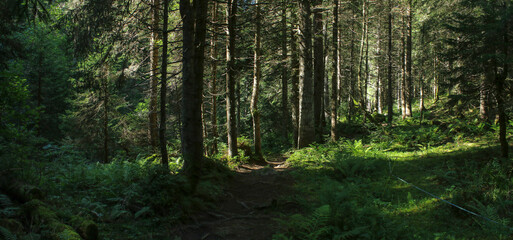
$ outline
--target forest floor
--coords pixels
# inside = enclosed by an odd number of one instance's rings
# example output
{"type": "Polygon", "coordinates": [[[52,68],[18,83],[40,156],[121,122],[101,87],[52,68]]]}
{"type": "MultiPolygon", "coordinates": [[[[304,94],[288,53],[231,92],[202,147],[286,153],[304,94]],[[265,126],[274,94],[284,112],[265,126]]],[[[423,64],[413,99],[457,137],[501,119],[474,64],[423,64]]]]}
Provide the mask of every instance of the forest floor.
{"type": "Polygon", "coordinates": [[[274,159],[268,162],[268,166],[245,164],[238,167],[233,177],[229,181],[221,199],[217,203],[217,208],[206,210],[191,216],[191,223],[187,225],[181,225],[175,231],[181,240],[218,240],[243,239],[252,240],[270,239],[279,229],[279,225],[275,220],[300,212],[299,205],[287,199],[294,194],[293,186],[295,182],[290,174],[290,169],[282,158],[274,159]]]}

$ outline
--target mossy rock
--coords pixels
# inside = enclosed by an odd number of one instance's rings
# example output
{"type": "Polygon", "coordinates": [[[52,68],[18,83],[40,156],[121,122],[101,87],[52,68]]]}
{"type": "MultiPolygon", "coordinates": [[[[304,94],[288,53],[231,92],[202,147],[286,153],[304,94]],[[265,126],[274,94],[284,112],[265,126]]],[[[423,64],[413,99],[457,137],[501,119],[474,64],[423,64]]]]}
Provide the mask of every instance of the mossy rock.
{"type": "Polygon", "coordinates": [[[97,240],[99,232],[97,224],[93,221],[88,219],[83,218],[79,216],[73,216],[71,220],[72,225],[77,231],[82,238],[86,240],[97,240]]]}
{"type": "Polygon", "coordinates": [[[56,213],[47,207],[45,203],[39,200],[35,199],[24,204],[22,208],[27,217],[37,224],[41,225],[44,229],[48,230],[48,235],[47,233],[46,239],[57,240],[80,240],[82,239],[78,233],[70,226],[64,223],[59,220],[56,213]]]}

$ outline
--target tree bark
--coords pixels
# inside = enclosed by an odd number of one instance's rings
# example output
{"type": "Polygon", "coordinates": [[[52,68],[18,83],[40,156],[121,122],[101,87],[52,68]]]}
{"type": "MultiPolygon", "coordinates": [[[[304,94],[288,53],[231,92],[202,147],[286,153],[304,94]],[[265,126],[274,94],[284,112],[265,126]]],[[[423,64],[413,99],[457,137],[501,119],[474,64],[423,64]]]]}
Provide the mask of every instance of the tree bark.
{"type": "Polygon", "coordinates": [[[109,148],[108,144],[109,138],[108,124],[109,120],[108,114],[109,110],[109,98],[108,81],[107,76],[103,76],[103,90],[104,106],[103,127],[103,133],[104,137],[103,148],[104,152],[103,159],[103,163],[108,163],[109,161],[109,148]]]}
{"type": "Polygon", "coordinates": [[[226,49],[227,70],[226,74],[227,94],[226,108],[227,116],[227,127],[228,149],[228,157],[234,157],[238,155],[237,146],[237,123],[236,114],[235,81],[235,60],[234,62],[236,29],[235,30],[236,22],[237,0],[227,0],[227,17],[228,39],[226,49]]]}
{"type": "Polygon", "coordinates": [[[157,74],[158,76],[159,53],[159,48],[158,43],[160,39],[159,27],[160,19],[160,6],[161,8],[160,0],[153,0],[151,4],[151,29],[150,52],[150,63],[151,67],[150,72],[150,91],[149,114],[149,141],[152,148],[156,151],[158,144],[158,123],[157,125],[158,117],[157,105],[158,87],[158,81],[157,74]]]}
{"type": "Polygon", "coordinates": [[[480,112],[480,119],[485,122],[489,121],[488,120],[488,111],[487,100],[488,96],[487,91],[488,93],[487,81],[486,77],[484,77],[481,79],[480,86],[480,108],[479,106],[480,112]]]}
{"type": "MultiPolygon", "coordinates": [[[[292,29],[291,36],[291,55],[292,53],[291,62],[292,75],[291,78],[291,89],[292,93],[291,96],[291,100],[293,111],[292,115],[293,127],[293,143],[294,148],[298,148],[299,128],[299,108],[300,110],[299,103],[299,61],[297,47],[297,42],[298,38],[297,31],[299,29],[292,29]]],[[[294,12],[291,17],[294,21],[297,18],[294,12]]]]}
{"type": "Polygon", "coordinates": [[[284,136],[287,136],[289,132],[290,122],[290,117],[288,107],[288,67],[287,60],[288,56],[287,41],[287,30],[288,32],[287,23],[287,9],[285,4],[282,9],[282,17],[281,21],[282,27],[282,41],[281,45],[282,51],[282,68],[281,79],[282,91],[281,100],[282,114],[283,118],[282,121],[282,125],[284,136]]]}
{"type": "Polygon", "coordinates": [[[261,75],[261,64],[260,60],[261,52],[261,23],[260,25],[261,17],[260,6],[257,0],[255,0],[256,8],[256,31],[255,36],[254,59],[254,69],[253,80],[252,93],[250,105],[250,109],[252,117],[253,123],[253,137],[254,142],[255,154],[256,158],[261,161],[263,159],[261,143],[260,122],[260,114],[258,108],[259,87],[261,75]]]}
{"type": "Polygon", "coordinates": [[[217,58],[218,56],[216,44],[217,42],[217,33],[218,27],[214,24],[217,24],[217,16],[218,8],[217,3],[218,2],[214,1],[213,6],[213,14],[212,21],[214,25],[214,28],[211,41],[211,45],[212,75],[211,87],[212,99],[212,113],[211,117],[212,127],[212,138],[213,140],[212,145],[211,154],[218,154],[218,145],[217,141],[218,137],[217,122],[217,67],[217,58]]]}
{"type": "Polygon", "coordinates": [[[412,59],[412,0],[408,0],[407,13],[406,39],[406,76],[405,94],[406,108],[405,113],[406,117],[412,117],[412,104],[413,92],[412,59]]]}
{"type": "Polygon", "coordinates": [[[184,166],[185,173],[191,182],[191,184],[194,192],[199,176],[199,171],[203,163],[203,140],[201,120],[201,108],[203,87],[204,67],[204,55],[206,28],[207,9],[208,1],[194,0],[192,3],[188,0],[180,0],[180,11],[183,21],[183,68],[182,72],[183,76],[182,121],[182,152],[184,160],[184,166]]]}
{"type": "MultiPolygon", "coordinates": [[[[495,67],[495,78],[496,92],[496,96],[499,118],[499,128],[500,126],[499,134],[499,138],[501,149],[501,157],[508,158],[509,154],[509,145],[507,139],[507,126],[508,122],[507,117],[505,110],[504,92],[505,82],[508,75],[509,66],[507,61],[508,57],[508,43],[509,45],[508,36],[508,26],[507,22],[504,23],[503,42],[503,51],[504,57],[503,62],[503,69],[500,74],[496,62],[495,67]]],[[[504,7],[507,7],[506,3],[504,3],[504,7]]]]}
{"type": "MultiPolygon", "coordinates": [[[[168,161],[167,144],[165,136],[166,128],[166,121],[167,117],[166,115],[167,83],[167,64],[168,56],[167,52],[168,48],[168,31],[167,33],[168,25],[168,16],[169,0],[163,0],[163,18],[162,39],[163,43],[162,52],[161,81],[160,112],[160,126],[159,133],[160,145],[161,159],[161,163],[165,168],[169,167],[168,161]]],[[[200,125],[201,123],[201,115],[200,117],[200,125]]]]}
{"type": "Polygon", "coordinates": [[[340,71],[339,61],[338,54],[339,36],[338,25],[338,6],[339,2],[338,0],[334,0],[334,4],[335,4],[333,12],[334,17],[333,30],[333,43],[332,41],[333,49],[333,75],[331,81],[331,103],[330,107],[331,117],[331,142],[335,142],[337,138],[336,132],[337,114],[337,105],[338,87],[337,85],[339,81],[340,71]]]}
{"type": "Polygon", "coordinates": [[[300,105],[299,114],[299,125],[298,148],[303,148],[308,146],[315,141],[315,127],[313,107],[314,91],[312,75],[312,42],[311,9],[311,2],[308,0],[299,0],[299,6],[301,15],[299,20],[300,26],[300,40],[299,83],[299,100],[300,98],[299,107],[300,105]]]}
{"type": "Polygon", "coordinates": [[[404,27],[404,17],[403,15],[403,20],[401,34],[401,74],[402,78],[401,85],[401,103],[402,115],[402,119],[405,119],[407,116],[407,112],[406,110],[407,106],[406,101],[407,103],[407,86],[406,59],[406,35],[404,27]]]}
{"type": "Polygon", "coordinates": [[[394,89],[393,87],[394,85],[392,77],[392,51],[393,53],[392,44],[392,0],[388,0],[388,47],[387,51],[388,63],[388,73],[387,71],[388,76],[387,103],[387,111],[388,109],[387,118],[388,124],[390,125],[392,124],[392,120],[394,116],[394,100],[392,96],[393,91],[394,89]]]}
{"type": "MultiPolygon", "coordinates": [[[[354,112],[355,88],[355,84],[358,84],[353,80],[355,79],[354,74],[355,70],[354,68],[355,48],[355,31],[351,31],[350,55],[350,71],[348,81],[349,92],[348,97],[348,112],[347,119],[350,123],[352,121],[352,117],[354,112]]],[[[353,18],[351,21],[351,25],[353,30],[355,29],[354,26],[354,20],[352,20],[356,17],[355,14],[355,9],[353,5],[352,10],[353,18]]],[[[341,88],[338,89],[341,90],[341,88]]]]}
{"type": "Polygon", "coordinates": [[[322,107],[324,84],[325,67],[324,58],[324,52],[323,29],[323,14],[320,9],[316,9],[314,13],[314,79],[314,94],[313,107],[315,130],[315,141],[320,142],[322,141],[322,126],[321,121],[323,112],[322,111],[322,107]]]}
{"type": "MultiPolygon", "coordinates": [[[[359,100],[358,98],[360,110],[365,110],[366,104],[365,97],[366,99],[366,92],[365,94],[366,88],[365,83],[367,80],[363,78],[362,73],[363,75],[363,65],[365,50],[365,43],[367,32],[367,0],[363,0],[362,13],[362,34],[360,44],[359,56],[358,65],[357,81],[359,92],[359,100]]],[[[365,113],[364,115],[364,123],[365,121],[365,113]]]]}

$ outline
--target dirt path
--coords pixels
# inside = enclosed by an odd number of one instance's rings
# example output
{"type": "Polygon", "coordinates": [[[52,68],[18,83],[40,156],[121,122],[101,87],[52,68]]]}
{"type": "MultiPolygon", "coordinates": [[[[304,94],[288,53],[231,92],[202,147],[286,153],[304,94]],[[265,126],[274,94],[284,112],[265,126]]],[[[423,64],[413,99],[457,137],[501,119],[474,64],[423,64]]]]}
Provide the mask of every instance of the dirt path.
{"type": "Polygon", "coordinates": [[[293,194],[293,180],[289,173],[289,169],[285,166],[283,162],[273,162],[267,167],[252,165],[244,165],[239,168],[225,190],[223,198],[218,203],[218,208],[203,212],[192,217],[195,222],[194,224],[179,228],[179,235],[182,240],[238,240],[242,239],[249,240],[264,240],[271,239],[273,234],[279,230],[279,226],[274,219],[299,212],[298,205],[284,198],[293,194]]]}

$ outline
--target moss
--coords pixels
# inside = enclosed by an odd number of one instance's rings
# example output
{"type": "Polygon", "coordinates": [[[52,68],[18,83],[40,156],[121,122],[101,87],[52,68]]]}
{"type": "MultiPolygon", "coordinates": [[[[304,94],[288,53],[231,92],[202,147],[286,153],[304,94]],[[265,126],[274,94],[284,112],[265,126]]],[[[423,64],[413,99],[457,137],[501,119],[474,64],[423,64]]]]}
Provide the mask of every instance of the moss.
{"type": "Polygon", "coordinates": [[[71,219],[71,223],[72,225],[77,231],[80,235],[80,236],[86,240],[97,240],[98,238],[98,233],[99,233],[97,224],[93,221],[79,216],[73,216],[71,219]]]}
{"type": "Polygon", "coordinates": [[[47,236],[51,239],[62,240],[78,240],[82,239],[78,233],[71,227],[61,222],[58,218],[55,212],[49,209],[42,201],[36,199],[28,202],[23,205],[23,209],[26,215],[36,223],[39,224],[50,231],[50,236],[47,236]]]}
{"type": "Polygon", "coordinates": [[[90,220],[87,220],[83,221],[79,228],[79,231],[82,237],[87,240],[97,240],[98,238],[98,227],[95,222],[94,222],[90,220]]]}

